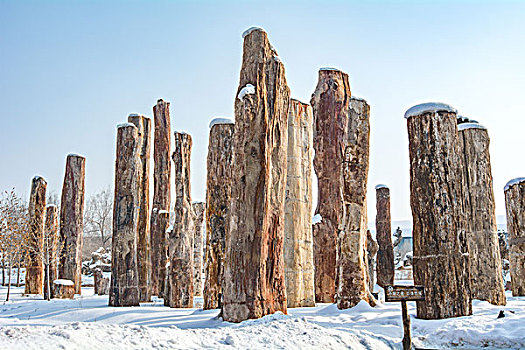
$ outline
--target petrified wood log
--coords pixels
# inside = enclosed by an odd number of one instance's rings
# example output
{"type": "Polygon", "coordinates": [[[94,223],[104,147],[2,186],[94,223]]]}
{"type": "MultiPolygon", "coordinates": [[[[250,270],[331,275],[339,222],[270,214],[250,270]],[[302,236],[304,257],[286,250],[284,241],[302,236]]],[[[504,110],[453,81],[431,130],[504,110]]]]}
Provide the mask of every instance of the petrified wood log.
{"type": "Polygon", "coordinates": [[[58,280],[54,280],[52,286],[53,290],[52,295],[53,293],[54,298],[61,299],[73,299],[75,294],[75,284],[72,280],[62,279],[56,279],[58,280]]]}
{"type": "Polygon", "coordinates": [[[41,177],[35,176],[32,181],[28,212],[29,212],[29,224],[28,241],[29,249],[26,269],[25,290],[25,294],[42,294],[44,272],[43,267],[42,256],[44,240],[44,230],[46,211],[46,194],[47,182],[41,177]]]}
{"type": "Polygon", "coordinates": [[[115,171],[115,190],[113,213],[112,258],[112,270],[109,300],[109,306],[139,306],[139,300],[137,254],[137,230],[140,202],[140,192],[139,187],[141,168],[139,156],[140,146],[138,131],[135,125],[130,123],[125,123],[118,126],[115,171]]]}
{"type": "Polygon", "coordinates": [[[478,123],[463,123],[458,126],[460,143],[464,159],[464,168],[465,202],[468,203],[467,219],[470,223],[467,233],[467,239],[469,255],[469,264],[472,298],[487,301],[495,305],[506,305],[506,300],[503,279],[496,220],[494,195],[489,148],[490,139],[487,130],[478,123]]]}
{"type": "Polygon", "coordinates": [[[46,211],[46,219],[44,233],[44,257],[48,254],[49,271],[44,271],[44,299],[47,299],[48,293],[51,292],[50,298],[53,298],[53,281],[58,278],[57,269],[58,262],[57,257],[57,248],[59,239],[58,230],[59,226],[58,217],[58,210],[56,205],[48,205],[46,211]]]}
{"type": "Polygon", "coordinates": [[[336,298],[338,309],[344,309],[353,307],[363,299],[373,306],[375,301],[368,288],[367,277],[366,247],[367,217],[366,192],[369,166],[370,107],[363,99],[350,98],[350,117],[347,128],[342,168],[343,182],[343,201],[344,209],[337,240],[336,273],[336,298]]]}
{"type": "Polygon", "coordinates": [[[232,169],[232,146],[234,126],[233,121],[223,118],[215,118],[210,124],[210,129],[207,160],[206,235],[205,271],[204,292],[204,300],[203,309],[213,309],[221,307],[221,299],[223,292],[224,266],[226,235],[230,212],[232,169]]]}
{"type": "Polygon", "coordinates": [[[81,294],[82,245],[84,203],[85,183],[85,165],[86,159],[82,156],[74,154],[67,155],[65,174],[62,190],[60,218],[60,240],[61,248],[59,269],[58,274],[61,279],[67,279],[75,282],[75,294],[81,294]]]}
{"type": "Polygon", "coordinates": [[[96,268],[94,271],[93,275],[94,279],[94,294],[99,295],[108,295],[109,293],[109,288],[110,282],[109,278],[104,276],[102,271],[100,268],[96,268]]]}
{"type": "Polygon", "coordinates": [[[377,284],[382,287],[394,284],[394,275],[395,271],[394,260],[394,253],[392,239],[390,205],[390,191],[388,187],[384,185],[378,185],[375,187],[376,191],[376,236],[379,249],[377,253],[377,284]]]}
{"type": "Polygon", "coordinates": [[[175,146],[173,154],[175,186],[174,224],[173,229],[169,234],[169,258],[170,262],[169,271],[169,290],[166,296],[168,299],[170,307],[181,308],[189,308],[193,307],[194,286],[193,282],[194,272],[194,254],[193,242],[194,236],[193,213],[191,202],[190,171],[190,164],[192,143],[192,139],[190,135],[183,133],[175,132],[174,136],[175,146]]]}
{"type": "Polygon", "coordinates": [[[311,107],[297,100],[291,99],[289,108],[288,121],[287,185],[286,189],[285,210],[284,258],[287,299],[287,307],[296,307],[315,306],[314,279],[313,252],[313,239],[311,219],[312,207],[312,172],[313,150],[313,116],[311,107]]]}
{"type": "Polygon", "coordinates": [[[171,141],[171,137],[169,103],[159,99],[153,108],[154,116],[154,150],[153,154],[154,162],[154,191],[152,205],[152,214],[150,222],[151,256],[151,273],[150,294],[160,296],[162,293],[162,288],[165,275],[165,264],[161,265],[161,261],[166,262],[167,247],[166,232],[164,225],[156,225],[154,222],[160,219],[153,214],[155,209],[157,209],[157,214],[163,211],[167,211],[167,222],[169,222],[169,214],[171,193],[170,189],[171,169],[170,149],[171,141]]]}
{"type": "Polygon", "coordinates": [[[203,240],[205,231],[204,230],[204,220],[206,203],[202,202],[192,202],[193,218],[195,230],[194,237],[194,293],[197,297],[202,295],[202,280],[203,258],[203,240]]]}
{"type": "Polygon", "coordinates": [[[508,182],[505,188],[505,200],[506,206],[507,226],[509,234],[509,254],[512,296],[525,296],[525,178],[518,178],[508,182]]]}
{"type": "Polygon", "coordinates": [[[151,245],[150,232],[149,202],[150,198],[149,188],[150,166],[151,130],[151,121],[149,118],[135,114],[131,114],[127,120],[138,128],[140,164],[140,175],[139,188],[141,201],[140,205],[138,223],[137,252],[140,301],[150,301],[150,296],[149,289],[151,277],[151,269],[150,246],[151,245]]]}
{"type": "Polygon", "coordinates": [[[235,102],[235,126],[233,147],[232,186],[232,203],[229,229],[226,246],[225,282],[224,291],[223,316],[226,321],[238,322],[252,318],[257,318],[279,311],[286,313],[287,306],[283,251],[284,229],[284,204],[286,184],[287,121],[290,91],[286,83],[284,67],[275,50],[270,44],[266,32],[258,28],[252,28],[244,33],[243,59],[237,98],[235,102]]]}
{"type": "Polygon", "coordinates": [[[405,113],[409,137],[411,200],[413,227],[414,254],[413,258],[414,280],[415,284],[425,286],[425,301],[417,301],[417,317],[424,319],[438,319],[472,314],[466,233],[467,227],[463,192],[464,188],[462,176],[463,162],[457,129],[455,109],[445,104],[424,104],[412,107],[405,113]]]}
{"type": "Polygon", "coordinates": [[[151,281],[151,285],[156,287],[155,291],[150,295],[156,295],[163,298],[165,294],[165,290],[167,271],[166,265],[168,261],[168,240],[169,212],[165,210],[158,210],[158,208],[153,208],[151,218],[151,232],[157,232],[153,237],[152,235],[151,251],[157,251],[157,258],[151,258],[152,266],[151,281]]]}
{"type": "Polygon", "coordinates": [[[374,240],[369,230],[367,230],[367,241],[366,245],[367,249],[368,276],[369,289],[371,292],[374,290],[375,282],[375,275],[376,255],[378,251],[379,247],[378,243],[374,240]]]}

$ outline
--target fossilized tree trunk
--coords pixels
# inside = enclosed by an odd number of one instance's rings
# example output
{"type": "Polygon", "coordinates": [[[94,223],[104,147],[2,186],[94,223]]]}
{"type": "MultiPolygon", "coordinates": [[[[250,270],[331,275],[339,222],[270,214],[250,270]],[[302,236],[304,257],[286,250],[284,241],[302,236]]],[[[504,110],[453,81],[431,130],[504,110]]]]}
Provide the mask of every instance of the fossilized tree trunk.
{"type": "Polygon", "coordinates": [[[379,248],[377,254],[377,284],[382,287],[394,284],[394,275],[395,271],[394,260],[394,253],[392,241],[391,223],[390,204],[390,191],[388,187],[384,185],[378,185],[376,188],[376,237],[379,248]]]}
{"type": "Polygon", "coordinates": [[[44,285],[44,299],[46,299],[49,292],[52,299],[53,283],[54,280],[58,279],[57,268],[58,263],[57,259],[58,233],[59,224],[58,219],[58,208],[54,205],[48,205],[46,211],[46,216],[44,240],[44,253],[49,256],[48,263],[49,261],[49,270],[45,272],[44,285]]]}
{"type": "Polygon", "coordinates": [[[169,223],[169,214],[171,193],[170,189],[171,173],[170,147],[171,143],[171,137],[169,103],[159,99],[153,108],[154,116],[154,150],[153,154],[154,162],[154,192],[152,206],[152,213],[150,222],[151,256],[151,274],[150,291],[151,295],[161,296],[166,271],[165,264],[167,260],[167,242],[165,221],[169,223]],[[163,211],[167,212],[160,219],[159,214],[163,211]]]}
{"type": "Polygon", "coordinates": [[[137,231],[140,206],[140,176],[141,172],[140,153],[140,141],[136,126],[130,123],[120,124],[117,133],[117,145],[115,169],[115,191],[113,211],[112,262],[112,271],[109,295],[109,306],[139,306],[139,299],[137,253],[137,231]]]}
{"type": "Polygon", "coordinates": [[[26,268],[25,289],[25,294],[42,294],[44,272],[43,267],[42,257],[44,238],[44,230],[46,211],[46,194],[47,182],[41,177],[37,176],[33,178],[28,209],[29,213],[29,227],[28,240],[29,250],[26,268]]]}
{"type": "Polygon", "coordinates": [[[79,155],[71,154],[67,156],[65,174],[62,190],[60,217],[60,240],[61,246],[60,261],[58,273],[59,278],[71,280],[75,283],[75,294],[81,294],[82,245],[84,203],[85,185],[85,165],[86,159],[79,155]]]}
{"type": "Polygon", "coordinates": [[[204,292],[204,309],[213,309],[221,307],[221,298],[223,293],[225,249],[227,228],[229,222],[232,179],[232,146],[234,126],[233,122],[221,119],[216,119],[210,124],[210,129],[207,160],[206,235],[205,271],[204,292]]]}
{"type": "Polygon", "coordinates": [[[149,202],[150,198],[149,189],[150,165],[151,131],[151,120],[143,116],[133,114],[128,117],[128,121],[137,127],[139,140],[140,172],[139,190],[140,192],[140,205],[138,222],[137,253],[140,301],[150,301],[150,296],[149,289],[151,277],[151,266],[150,249],[151,245],[150,230],[149,202]]]}
{"type": "Polygon", "coordinates": [[[193,214],[194,214],[193,219],[195,229],[194,240],[194,294],[197,296],[201,296],[203,287],[202,282],[203,256],[203,240],[205,231],[204,220],[206,203],[202,202],[192,202],[193,214]]]}
{"type": "Polygon", "coordinates": [[[291,98],[289,109],[288,120],[287,183],[285,205],[285,221],[284,254],[287,301],[287,307],[296,307],[315,306],[314,279],[313,252],[313,239],[311,219],[312,211],[312,172],[313,150],[313,118],[311,106],[291,98]]]}
{"type": "Polygon", "coordinates": [[[496,220],[494,195],[489,148],[490,141],[487,130],[479,124],[466,123],[458,126],[459,132],[459,138],[464,158],[465,201],[468,203],[467,218],[470,222],[470,228],[467,232],[467,239],[469,255],[469,264],[472,298],[487,301],[496,305],[505,305],[506,301],[502,271],[496,220]]]}
{"type": "Polygon", "coordinates": [[[170,262],[169,271],[169,289],[167,297],[169,300],[169,306],[179,308],[189,308],[193,307],[194,286],[193,280],[194,276],[194,236],[193,213],[191,202],[190,171],[190,165],[192,142],[191,136],[187,134],[175,132],[174,136],[175,144],[173,156],[176,200],[175,198],[174,213],[175,219],[173,229],[169,234],[169,258],[170,262]]]}
{"type": "Polygon", "coordinates": [[[235,103],[235,127],[233,147],[232,186],[232,203],[226,249],[225,278],[223,312],[224,321],[238,322],[252,318],[257,318],[279,311],[286,313],[287,307],[283,251],[284,229],[284,208],[287,165],[287,122],[290,91],[286,83],[284,67],[268,40],[266,32],[258,28],[248,30],[244,36],[243,58],[238,93],[235,103]]]}
{"type": "Polygon", "coordinates": [[[411,199],[414,250],[413,263],[415,285],[425,286],[425,301],[417,301],[417,317],[424,319],[438,319],[472,314],[472,308],[469,275],[466,233],[467,227],[463,192],[464,188],[462,176],[463,162],[457,129],[455,109],[444,104],[425,104],[412,107],[406,113],[409,140],[411,199]]]}
{"type": "Polygon", "coordinates": [[[507,226],[509,234],[509,253],[512,296],[525,296],[525,178],[519,178],[510,181],[505,188],[505,198],[506,206],[507,226]]]}
{"type": "Polygon", "coordinates": [[[366,246],[367,252],[368,274],[369,289],[371,292],[374,290],[375,282],[375,275],[376,255],[378,251],[379,247],[378,243],[374,240],[369,230],[367,230],[367,242],[366,246]]]}

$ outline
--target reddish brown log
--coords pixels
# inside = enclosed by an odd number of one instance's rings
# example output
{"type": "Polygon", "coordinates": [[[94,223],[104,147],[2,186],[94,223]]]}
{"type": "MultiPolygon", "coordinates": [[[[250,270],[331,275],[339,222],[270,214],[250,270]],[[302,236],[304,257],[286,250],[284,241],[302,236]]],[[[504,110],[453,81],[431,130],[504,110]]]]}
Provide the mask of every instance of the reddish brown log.
{"type": "Polygon", "coordinates": [[[48,289],[51,291],[50,297],[53,297],[52,291],[53,281],[59,278],[57,268],[58,263],[57,254],[57,248],[59,239],[58,230],[59,226],[58,217],[58,208],[54,205],[48,205],[46,212],[46,218],[44,234],[44,250],[49,256],[48,262],[49,264],[49,274],[44,270],[44,299],[47,299],[48,289]]]}
{"type": "Polygon", "coordinates": [[[388,187],[384,185],[378,185],[376,188],[376,237],[379,248],[377,254],[377,284],[382,287],[394,284],[394,276],[395,272],[394,259],[394,253],[392,241],[390,206],[390,191],[388,187]]]}
{"type": "Polygon", "coordinates": [[[519,178],[509,181],[505,188],[505,195],[507,222],[507,226],[509,234],[509,254],[512,296],[525,296],[525,178],[519,178]]]}
{"type": "Polygon", "coordinates": [[[202,296],[202,281],[203,259],[203,242],[205,230],[204,223],[205,211],[206,203],[202,202],[192,202],[193,218],[195,230],[194,237],[194,292],[195,296],[202,296]]]}
{"type": "Polygon", "coordinates": [[[166,282],[167,272],[166,265],[168,261],[168,235],[169,217],[170,215],[168,211],[164,210],[159,210],[155,207],[152,211],[151,220],[151,232],[159,233],[151,237],[152,241],[151,246],[151,251],[156,251],[158,256],[156,259],[151,260],[152,264],[151,285],[157,287],[153,295],[157,295],[159,297],[164,297],[164,289],[166,282]]]}
{"type": "Polygon", "coordinates": [[[376,256],[379,246],[377,242],[372,238],[371,231],[367,230],[367,241],[366,245],[367,249],[367,253],[368,275],[368,280],[370,292],[374,290],[376,276],[375,272],[376,260],[376,256]]]}

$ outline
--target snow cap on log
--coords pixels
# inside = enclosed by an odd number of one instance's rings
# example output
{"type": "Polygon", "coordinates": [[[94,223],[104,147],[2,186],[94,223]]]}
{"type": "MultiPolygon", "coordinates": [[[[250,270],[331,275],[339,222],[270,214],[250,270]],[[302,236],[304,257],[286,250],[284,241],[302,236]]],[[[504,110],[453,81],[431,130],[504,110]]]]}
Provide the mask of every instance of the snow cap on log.
{"type": "Polygon", "coordinates": [[[234,124],[234,120],[232,118],[222,117],[218,117],[220,118],[215,118],[210,121],[209,126],[210,130],[214,125],[225,124],[234,124]]]}
{"type": "Polygon", "coordinates": [[[408,109],[405,113],[404,117],[407,119],[414,116],[418,116],[422,115],[426,113],[438,112],[443,111],[453,113],[457,113],[457,110],[448,104],[436,102],[429,103],[425,103],[416,105],[408,109]]]}
{"type": "Polygon", "coordinates": [[[467,123],[462,123],[458,125],[458,131],[461,131],[469,129],[478,129],[487,130],[487,128],[482,125],[478,123],[474,123],[471,122],[467,123]]]}
{"type": "Polygon", "coordinates": [[[133,123],[125,122],[126,123],[121,123],[117,125],[117,128],[134,127],[136,128],[136,127],[133,123]]]}
{"type": "Polygon", "coordinates": [[[249,28],[242,33],[242,37],[243,39],[254,31],[261,31],[265,32],[265,30],[263,28],[255,26],[253,26],[249,28]]]}
{"type": "Polygon", "coordinates": [[[388,188],[388,186],[384,184],[379,184],[375,186],[376,191],[377,190],[383,188],[388,188]]]}
{"type": "Polygon", "coordinates": [[[525,181],[525,177],[517,177],[519,178],[515,178],[507,182],[507,183],[504,188],[504,191],[506,191],[512,186],[520,183],[525,181]]]}

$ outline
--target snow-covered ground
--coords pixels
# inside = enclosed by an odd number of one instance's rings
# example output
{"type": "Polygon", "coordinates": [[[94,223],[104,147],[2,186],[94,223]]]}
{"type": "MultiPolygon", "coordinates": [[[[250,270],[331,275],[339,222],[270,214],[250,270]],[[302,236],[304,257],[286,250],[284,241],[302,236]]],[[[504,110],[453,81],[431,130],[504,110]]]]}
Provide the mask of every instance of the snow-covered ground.
{"type": "MultiPolygon", "coordinates": [[[[340,349],[344,348],[363,349],[379,349],[400,348],[402,333],[400,303],[381,304],[374,308],[363,302],[349,310],[341,311],[333,304],[320,304],[316,307],[289,309],[288,315],[277,314],[236,324],[224,322],[217,318],[217,310],[205,311],[197,308],[189,309],[173,309],[162,306],[161,300],[135,307],[108,307],[108,296],[93,296],[93,288],[85,287],[82,296],[78,296],[73,300],[53,300],[48,302],[39,297],[22,295],[23,288],[13,288],[12,301],[0,303],[0,349],[147,349],[151,348],[192,349],[198,348],[231,349],[237,348],[250,349],[273,348],[290,349],[307,348],[340,349]]],[[[513,298],[508,294],[508,304],[504,307],[493,306],[486,302],[474,301],[474,316],[434,321],[419,320],[415,318],[415,302],[409,302],[409,312],[412,316],[412,327],[413,341],[416,346],[428,348],[461,347],[470,349],[483,347],[512,349],[525,347],[525,297],[513,298]],[[504,310],[506,317],[498,319],[499,310],[504,310]]],[[[0,287],[0,300],[5,300],[6,287],[0,287]]]]}

